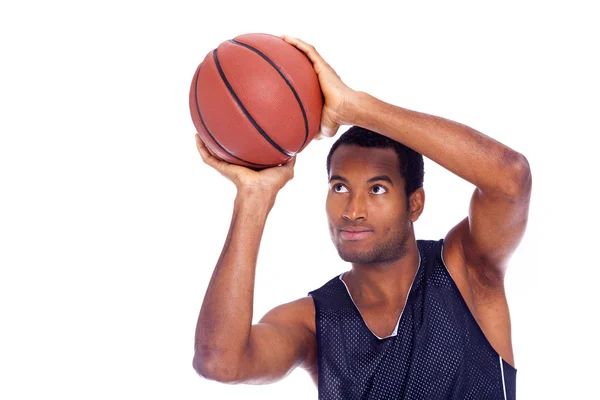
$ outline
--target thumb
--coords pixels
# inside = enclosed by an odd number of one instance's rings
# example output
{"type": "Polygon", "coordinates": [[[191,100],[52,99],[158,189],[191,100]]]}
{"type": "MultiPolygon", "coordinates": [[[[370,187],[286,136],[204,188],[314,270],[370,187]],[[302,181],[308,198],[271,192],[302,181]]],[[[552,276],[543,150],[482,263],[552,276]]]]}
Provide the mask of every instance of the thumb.
{"type": "Polygon", "coordinates": [[[337,132],[340,126],[336,123],[331,120],[327,114],[326,115],[324,110],[321,121],[320,129],[317,135],[318,139],[325,137],[334,137],[337,132]]]}

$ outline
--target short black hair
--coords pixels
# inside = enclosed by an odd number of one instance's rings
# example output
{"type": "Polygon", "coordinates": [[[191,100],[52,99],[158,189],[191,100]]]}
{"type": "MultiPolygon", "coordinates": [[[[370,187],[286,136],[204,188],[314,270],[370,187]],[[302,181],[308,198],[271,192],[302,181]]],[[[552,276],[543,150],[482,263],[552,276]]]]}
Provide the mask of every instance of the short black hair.
{"type": "Polygon", "coordinates": [[[400,171],[405,181],[405,191],[408,198],[416,189],[423,187],[424,175],[424,168],[423,155],[400,143],[385,136],[364,128],[357,126],[353,126],[344,132],[340,137],[332,146],[327,157],[327,173],[330,174],[331,160],[333,154],[339,146],[346,145],[352,145],[367,148],[379,148],[383,149],[390,148],[394,149],[398,156],[400,165],[400,171]]]}

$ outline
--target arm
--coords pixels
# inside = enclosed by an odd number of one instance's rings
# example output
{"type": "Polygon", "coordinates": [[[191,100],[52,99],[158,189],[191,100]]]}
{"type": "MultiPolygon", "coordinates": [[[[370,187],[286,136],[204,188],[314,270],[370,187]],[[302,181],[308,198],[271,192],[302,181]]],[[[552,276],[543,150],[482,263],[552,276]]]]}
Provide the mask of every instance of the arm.
{"type": "Polygon", "coordinates": [[[258,325],[252,326],[254,284],[256,264],[260,242],[268,214],[274,204],[276,195],[293,174],[293,161],[288,165],[271,168],[258,172],[223,162],[210,155],[196,134],[198,149],[204,161],[233,181],[238,189],[230,228],[220,257],[215,268],[201,308],[196,329],[194,367],[199,374],[207,378],[225,382],[241,382],[264,383],[278,379],[308,359],[311,335],[303,325],[312,299],[308,298],[276,308],[267,314],[258,325]]]}
{"type": "Polygon", "coordinates": [[[476,266],[486,283],[501,283],[505,272],[508,259],[522,238],[526,226],[531,188],[531,174],[527,160],[523,155],[471,128],[453,121],[397,107],[379,100],[365,93],[357,92],[346,86],[335,72],[312,46],[298,39],[284,36],[283,39],[305,53],[311,61],[318,76],[325,99],[320,136],[334,136],[340,125],[358,125],[400,142],[427,157],[476,186],[470,205],[469,216],[449,232],[447,239],[458,252],[465,265],[476,266]]]}
{"type": "Polygon", "coordinates": [[[502,283],[508,260],[518,245],[524,233],[527,221],[532,181],[527,159],[521,154],[469,127],[446,119],[408,110],[388,104],[364,93],[357,93],[352,101],[356,109],[353,123],[387,136],[402,143],[427,157],[476,186],[470,203],[469,216],[450,231],[446,239],[456,247],[467,265],[476,266],[485,282],[491,284],[502,283]]]}

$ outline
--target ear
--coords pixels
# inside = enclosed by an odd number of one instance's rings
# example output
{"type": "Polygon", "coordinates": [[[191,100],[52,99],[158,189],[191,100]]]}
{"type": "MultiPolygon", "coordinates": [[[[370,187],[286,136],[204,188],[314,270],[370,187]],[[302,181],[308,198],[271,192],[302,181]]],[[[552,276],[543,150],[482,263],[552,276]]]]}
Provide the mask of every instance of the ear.
{"type": "Polygon", "coordinates": [[[412,222],[416,222],[422,213],[424,208],[425,198],[425,193],[423,188],[417,188],[409,197],[409,215],[412,222]]]}

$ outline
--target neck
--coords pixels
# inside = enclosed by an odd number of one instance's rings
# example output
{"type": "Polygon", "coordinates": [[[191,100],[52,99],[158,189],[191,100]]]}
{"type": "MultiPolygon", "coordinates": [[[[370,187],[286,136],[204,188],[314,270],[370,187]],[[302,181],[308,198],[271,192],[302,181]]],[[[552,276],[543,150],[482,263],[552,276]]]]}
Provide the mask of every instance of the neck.
{"type": "Polygon", "coordinates": [[[366,305],[389,305],[398,304],[398,300],[404,302],[419,266],[420,256],[416,242],[413,238],[406,243],[407,250],[402,258],[391,263],[373,264],[366,265],[362,264],[352,264],[352,270],[343,275],[343,279],[351,291],[354,300],[357,304],[366,305]]]}

